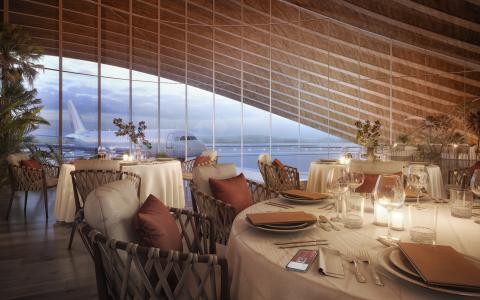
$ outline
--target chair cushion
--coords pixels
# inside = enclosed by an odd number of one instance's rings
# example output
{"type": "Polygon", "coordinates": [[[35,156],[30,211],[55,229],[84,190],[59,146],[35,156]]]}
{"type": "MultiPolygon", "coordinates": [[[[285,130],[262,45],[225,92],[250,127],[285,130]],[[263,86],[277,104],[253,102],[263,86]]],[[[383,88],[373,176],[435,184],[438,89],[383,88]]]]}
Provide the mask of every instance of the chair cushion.
{"type": "Polygon", "coordinates": [[[237,176],[227,179],[216,179],[210,178],[209,181],[210,187],[214,197],[215,198],[231,205],[235,209],[235,213],[237,214],[246,208],[252,205],[253,202],[252,197],[248,188],[248,184],[244,175],[242,173],[237,176]]]}
{"type": "Polygon", "coordinates": [[[214,196],[213,195],[210,188],[209,181],[210,178],[217,179],[224,179],[231,178],[237,175],[236,167],[235,164],[219,164],[215,165],[205,166],[200,166],[193,169],[193,182],[197,187],[199,191],[210,196],[214,196]]]}
{"type": "Polygon", "coordinates": [[[145,246],[149,246],[159,248],[163,250],[172,250],[183,251],[182,239],[180,232],[174,219],[170,213],[168,208],[157,198],[154,195],[150,194],[138,211],[132,222],[133,227],[140,237],[140,243],[145,246]]]}
{"type": "Polygon", "coordinates": [[[46,182],[47,188],[51,188],[57,186],[58,182],[58,178],[47,176],[46,178],[46,182]]]}
{"type": "Polygon", "coordinates": [[[366,174],[392,174],[400,172],[403,172],[404,167],[407,165],[407,162],[401,161],[375,161],[373,162],[357,160],[352,160],[350,164],[350,171],[360,171],[366,174]]]}
{"type": "Polygon", "coordinates": [[[197,156],[195,159],[193,167],[195,168],[195,167],[204,165],[208,165],[210,163],[211,159],[209,156],[197,156]]]}
{"type": "Polygon", "coordinates": [[[97,160],[76,160],[73,162],[75,167],[75,170],[111,170],[115,171],[116,170],[120,170],[120,162],[115,160],[99,160],[95,159],[97,160]]]}
{"type": "Polygon", "coordinates": [[[258,160],[260,162],[264,163],[268,165],[271,165],[272,163],[272,156],[271,158],[270,154],[266,153],[263,153],[259,155],[258,160]]]}
{"type": "Polygon", "coordinates": [[[29,156],[28,154],[19,152],[20,153],[16,153],[8,155],[6,159],[9,164],[17,166],[20,166],[22,160],[29,160],[29,156]]]}
{"type": "Polygon", "coordinates": [[[207,149],[203,151],[202,152],[200,156],[206,156],[210,158],[210,162],[211,161],[217,160],[216,159],[218,155],[216,150],[211,149],[207,149]]]}
{"type": "Polygon", "coordinates": [[[138,235],[131,225],[133,218],[140,207],[140,203],[137,197],[137,191],[131,180],[119,180],[98,187],[88,195],[84,205],[84,213],[86,222],[92,227],[99,230],[108,237],[127,242],[138,242],[138,235]]]}
{"type": "Polygon", "coordinates": [[[24,167],[35,169],[42,169],[42,167],[41,163],[37,160],[32,158],[32,159],[25,160],[21,160],[20,164],[23,168],[24,167]]]}

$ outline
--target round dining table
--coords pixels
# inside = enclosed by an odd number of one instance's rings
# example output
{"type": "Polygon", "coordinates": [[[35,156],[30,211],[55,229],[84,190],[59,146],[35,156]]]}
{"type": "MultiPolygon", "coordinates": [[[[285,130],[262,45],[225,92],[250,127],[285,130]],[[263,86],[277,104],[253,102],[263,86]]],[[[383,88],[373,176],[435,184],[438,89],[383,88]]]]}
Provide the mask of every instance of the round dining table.
{"type": "MultiPolygon", "coordinates": [[[[123,171],[135,173],[141,177],[140,200],[143,201],[147,198],[149,194],[152,194],[162,201],[166,206],[178,208],[185,208],[185,201],[181,165],[178,160],[170,160],[168,161],[138,162],[125,162],[120,164],[123,171]]],[[[75,170],[74,164],[63,164],[60,170],[59,179],[56,191],[56,197],[54,213],[57,221],[69,223],[74,221],[75,217],[75,205],[72,182],[70,172],[75,170]]]]}
{"type": "MultiPolygon", "coordinates": [[[[325,231],[317,225],[306,231],[285,234],[261,231],[246,222],[246,214],[258,212],[277,211],[305,211],[317,215],[333,216],[333,211],[319,209],[319,205],[296,205],[289,203],[294,209],[286,209],[274,207],[265,203],[258,203],[243,211],[237,216],[234,222],[226,251],[231,277],[231,299],[300,299],[304,300],[351,299],[377,299],[381,300],[408,299],[464,299],[459,296],[436,291],[407,282],[389,273],[378,264],[378,254],[386,248],[375,239],[386,232],[387,228],[373,225],[373,213],[365,213],[365,225],[359,229],[347,229],[338,223],[340,231],[325,231]],[[318,267],[318,258],[306,273],[287,271],[285,266],[299,249],[318,249],[318,246],[289,249],[280,249],[273,243],[303,240],[327,239],[330,247],[345,253],[349,250],[356,252],[367,248],[373,259],[373,265],[360,264],[367,279],[366,283],[356,282],[353,264],[342,259],[345,278],[328,277],[320,273],[318,267]],[[384,283],[384,286],[376,286],[370,272],[374,266],[384,283]]],[[[438,204],[437,244],[453,246],[459,252],[480,258],[480,226],[471,219],[459,219],[451,216],[448,204],[438,204]]],[[[403,231],[392,231],[393,235],[409,242],[409,230],[403,231]]],[[[280,199],[273,201],[288,203],[280,199]]]]}
{"type": "Polygon", "coordinates": [[[326,183],[327,185],[327,176],[330,170],[334,168],[344,168],[346,166],[338,163],[328,162],[322,162],[313,162],[310,164],[307,185],[306,190],[310,192],[320,192],[322,193],[327,192],[326,183]]]}

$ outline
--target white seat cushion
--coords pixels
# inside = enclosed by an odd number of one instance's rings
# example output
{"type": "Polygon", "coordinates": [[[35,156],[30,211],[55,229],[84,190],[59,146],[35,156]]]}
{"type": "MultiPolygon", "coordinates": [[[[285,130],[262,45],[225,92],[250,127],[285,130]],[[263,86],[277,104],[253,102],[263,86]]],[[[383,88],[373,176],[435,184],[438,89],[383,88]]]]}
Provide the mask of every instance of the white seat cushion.
{"type": "Polygon", "coordinates": [[[92,191],[87,197],[84,207],[85,221],[92,227],[99,230],[108,237],[127,242],[131,241],[136,242],[139,240],[137,234],[133,228],[131,223],[132,219],[136,214],[140,206],[140,202],[138,198],[136,189],[131,180],[120,180],[103,185],[92,191]]]}
{"type": "Polygon", "coordinates": [[[75,160],[74,162],[75,170],[114,170],[112,171],[120,170],[120,162],[115,160],[75,160]]]}
{"type": "Polygon", "coordinates": [[[211,161],[215,161],[216,157],[217,159],[218,154],[216,150],[211,149],[207,149],[203,151],[202,152],[200,156],[209,156],[211,161]]]}
{"type": "Polygon", "coordinates": [[[259,162],[264,163],[268,165],[271,165],[272,163],[272,158],[270,154],[266,153],[263,153],[259,155],[258,160],[259,162]]]}
{"type": "Polygon", "coordinates": [[[30,159],[29,155],[25,153],[19,152],[20,153],[16,153],[8,155],[6,159],[9,164],[16,166],[20,166],[20,164],[22,160],[28,160],[30,159]]]}
{"type": "Polygon", "coordinates": [[[234,177],[237,175],[236,167],[235,164],[218,164],[213,166],[200,166],[193,169],[193,181],[199,190],[200,191],[208,195],[213,196],[210,188],[209,181],[210,178],[217,179],[226,179],[234,177]]]}

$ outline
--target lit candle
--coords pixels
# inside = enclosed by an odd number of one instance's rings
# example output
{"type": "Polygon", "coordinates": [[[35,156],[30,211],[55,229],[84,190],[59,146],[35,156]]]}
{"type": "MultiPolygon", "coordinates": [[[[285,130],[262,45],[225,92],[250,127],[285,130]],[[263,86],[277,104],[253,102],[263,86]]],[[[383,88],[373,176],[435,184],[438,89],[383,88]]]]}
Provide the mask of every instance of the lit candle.
{"type": "Polygon", "coordinates": [[[400,230],[398,231],[404,230],[404,216],[403,212],[399,210],[396,210],[392,212],[391,217],[391,228],[395,230],[400,230]]]}
{"type": "Polygon", "coordinates": [[[129,159],[129,155],[127,154],[123,154],[123,161],[128,161],[129,159]]]}
{"type": "Polygon", "coordinates": [[[388,224],[388,210],[377,202],[375,202],[374,207],[374,224],[380,226],[387,226],[388,224]]]}

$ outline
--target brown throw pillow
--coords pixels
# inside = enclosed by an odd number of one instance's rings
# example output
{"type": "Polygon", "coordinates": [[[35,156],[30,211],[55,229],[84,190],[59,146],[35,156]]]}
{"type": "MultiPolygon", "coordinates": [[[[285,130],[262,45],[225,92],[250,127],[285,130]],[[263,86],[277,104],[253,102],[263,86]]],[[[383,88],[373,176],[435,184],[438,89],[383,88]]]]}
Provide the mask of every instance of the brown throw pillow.
{"type": "Polygon", "coordinates": [[[21,161],[21,165],[22,167],[26,167],[36,169],[41,169],[42,167],[41,163],[37,160],[33,159],[28,159],[30,160],[23,160],[21,161]]]}
{"type": "Polygon", "coordinates": [[[235,209],[235,213],[237,214],[246,208],[252,205],[253,202],[252,197],[248,188],[248,184],[244,175],[242,173],[237,176],[227,179],[216,179],[210,178],[209,183],[212,193],[215,198],[231,205],[235,209]]]}
{"type": "Polygon", "coordinates": [[[174,219],[171,215],[168,208],[157,198],[154,195],[150,194],[138,211],[136,216],[132,219],[132,224],[134,228],[140,236],[140,243],[145,246],[149,246],[159,248],[163,250],[172,250],[183,251],[183,246],[180,232],[174,219]]]}
{"type": "Polygon", "coordinates": [[[210,157],[208,156],[197,156],[195,159],[193,168],[194,167],[208,165],[210,162],[210,157]]]}
{"type": "Polygon", "coordinates": [[[358,193],[372,193],[374,189],[379,176],[378,174],[364,174],[364,181],[362,185],[357,188],[356,188],[355,192],[358,193]]]}

